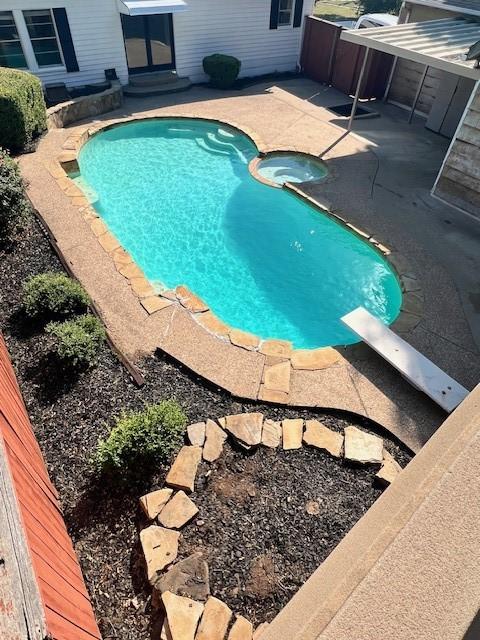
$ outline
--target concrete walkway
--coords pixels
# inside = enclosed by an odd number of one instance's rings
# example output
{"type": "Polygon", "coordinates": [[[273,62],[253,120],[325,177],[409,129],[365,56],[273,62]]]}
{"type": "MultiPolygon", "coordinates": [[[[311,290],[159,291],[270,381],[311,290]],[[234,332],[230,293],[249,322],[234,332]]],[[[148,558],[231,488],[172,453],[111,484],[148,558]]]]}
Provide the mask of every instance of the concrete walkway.
{"type": "MultiPolygon", "coordinates": [[[[388,106],[380,119],[362,122],[366,138],[349,136],[325,156],[334,179],[303,187],[318,202],[328,201],[347,218],[408,259],[420,283],[425,299],[423,319],[409,336],[409,342],[470,390],[480,378],[480,357],[463,310],[462,299],[468,299],[473,278],[467,279],[468,263],[454,266],[444,255],[455,244],[453,234],[448,242],[440,239],[442,229],[456,230],[456,242],[462,249],[457,262],[466,262],[466,249],[474,256],[474,234],[465,249],[460,231],[468,233],[457,212],[438,203],[427,194],[448,142],[415,124],[410,128],[403,122],[404,114],[388,106]],[[454,278],[461,283],[461,297],[454,278]]],[[[66,138],[86,124],[63,130],[53,130],[42,140],[37,153],[22,157],[21,168],[29,181],[32,200],[52,229],[73,270],[97,303],[112,334],[129,355],[137,358],[160,348],[212,382],[241,397],[259,399],[264,369],[271,364],[265,354],[245,350],[205,332],[189,313],[176,305],[148,316],[123,277],[116,270],[110,257],[103,251],[71,200],[60,190],[47,169],[53,158],[57,157],[66,138]]],[[[218,92],[200,87],[183,94],[142,100],[127,100],[121,111],[108,114],[94,122],[141,115],[190,115],[234,122],[255,132],[265,148],[289,148],[320,154],[341,136],[342,130],[332,124],[332,113],[315,103],[344,102],[345,97],[305,80],[294,80],[272,87],[263,83],[237,93],[218,92]]],[[[419,450],[445,417],[435,405],[401,379],[395,371],[365,347],[342,353],[341,362],[322,370],[292,370],[288,405],[341,409],[366,416],[389,430],[414,450],[419,450]]]]}

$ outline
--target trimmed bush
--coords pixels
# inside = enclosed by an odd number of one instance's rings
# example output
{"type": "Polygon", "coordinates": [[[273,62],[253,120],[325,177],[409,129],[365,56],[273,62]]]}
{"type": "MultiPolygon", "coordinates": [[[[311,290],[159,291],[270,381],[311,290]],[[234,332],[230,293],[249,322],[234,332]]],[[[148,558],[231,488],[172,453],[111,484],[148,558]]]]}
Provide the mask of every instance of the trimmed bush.
{"type": "Polygon", "coordinates": [[[57,318],[65,318],[77,313],[83,313],[87,310],[90,300],[88,295],[79,283],[62,273],[48,272],[31,277],[23,286],[23,302],[26,313],[31,317],[48,319],[57,318]]]}
{"type": "Polygon", "coordinates": [[[105,330],[101,322],[94,315],[84,315],[74,319],[61,322],[52,322],[47,325],[46,331],[54,337],[54,350],[61,361],[73,368],[84,368],[92,366],[96,361],[98,352],[106,338],[105,330]]]}
{"type": "Polygon", "coordinates": [[[174,451],[180,446],[187,421],[187,417],[179,405],[174,400],[168,400],[152,405],[147,405],[143,411],[125,412],[115,419],[115,423],[107,438],[99,440],[96,453],[93,460],[94,464],[98,471],[107,472],[132,469],[136,465],[141,465],[142,470],[146,465],[155,464],[161,462],[167,462],[174,451]]]}
{"type": "Polygon", "coordinates": [[[241,67],[241,62],[235,57],[223,54],[214,54],[208,56],[203,59],[203,68],[205,72],[210,78],[210,82],[213,87],[225,89],[231,87],[237,78],[241,67]]]}
{"type": "Polygon", "coordinates": [[[4,150],[0,149],[0,238],[3,239],[13,232],[20,226],[27,216],[30,209],[27,199],[25,195],[24,184],[18,167],[15,162],[4,150]]]}
{"type": "Polygon", "coordinates": [[[42,87],[39,79],[27,72],[5,68],[0,68],[0,145],[10,150],[21,150],[31,143],[33,139],[47,128],[46,110],[42,87]]]}

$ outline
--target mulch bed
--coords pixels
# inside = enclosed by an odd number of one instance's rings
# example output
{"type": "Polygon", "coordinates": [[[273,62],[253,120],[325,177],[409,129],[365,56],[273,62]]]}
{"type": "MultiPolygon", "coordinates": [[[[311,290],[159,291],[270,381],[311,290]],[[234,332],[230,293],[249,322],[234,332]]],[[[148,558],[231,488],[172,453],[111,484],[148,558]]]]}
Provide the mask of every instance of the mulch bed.
{"type": "MultiPolygon", "coordinates": [[[[38,223],[32,219],[10,250],[0,251],[0,326],[7,343],[35,432],[45,457],[50,475],[60,494],[69,531],[73,538],[104,639],[109,638],[147,640],[151,633],[151,603],[138,541],[138,496],[161,485],[167,469],[158,467],[156,477],[139,479],[117,486],[97,486],[88,462],[98,440],[108,433],[110,418],[124,409],[139,409],[148,402],[174,397],[182,406],[192,422],[255,409],[276,420],[286,417],[317,417],[337,431],[350,423],[371,430],[369,422],[333,413],[284,409],[236,400],[168,360],[153,356],[139,363],[147,381],[142,389],[135,387],[124,368],[106,346],[101,352],[98,366],[71,379],[54,367],[49,357],[49,341],[40,328],[28,325],[21,312],[21,282],[40,271],[61,271],[61,266],[38,223]]],[[[290,452],[260,450],[249,456],[233,450],[227,444],[224,456],[211,467],[215,470],[205,480],[206,465],[202,463],[198,488],[193,497],[201,510],[196,522],[186,527],[180,549],[181,556],[202,549],[209,558],[212,593],[254,621],[269,620],[275,615],[382,492],[372,484],[373,470],[350,467],[319,452],[306,449],[290,452]],[[320,514],[310,516],[304,509],[308,499],[320,502],[320,514]]],[[[388,438],[385,445],[403,467],[409,460],[409,453],[388,438]]]]}

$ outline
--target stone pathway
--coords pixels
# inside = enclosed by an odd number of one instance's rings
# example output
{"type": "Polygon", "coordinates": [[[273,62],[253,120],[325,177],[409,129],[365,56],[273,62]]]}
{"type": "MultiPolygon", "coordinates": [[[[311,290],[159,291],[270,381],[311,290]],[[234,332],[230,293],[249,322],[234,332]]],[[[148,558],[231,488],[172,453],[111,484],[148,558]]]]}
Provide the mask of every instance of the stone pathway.
{"type": "MultiPolygon", "coordinates": [[[[383,439],[352,426],[346,427],[343,435],[333,431],[316,420],[286,419],[281,422],[265,420],[261,413],[243,413],[220,418],[217,423],[212,420],[191,425],[186,429],[190,444],[181,449],[166,478],[167,487],[141,497],[140,506],[149,519],[162,525],[150,524],[139,533],[145,560],[148,579],[153,589],[152,601],[156,607],[162,607],[165,615],[161,636],[163,640],[259,640],[268,623],[262,623],[254,631],[252,623],[239,614],[232,619],[232,612],[228,606],[210,593],[208,566],[199,551],[176,563],[181,532],[175,530],[184,528],[200,511],[182,489],[174,493],[170,487],[187,487],[193,491],[200,458],[208,462],[212,461],[212,445],[208,440],[214,438],[215,461],[220,457],[227,438],[231,438],[235,444],[247,450],[260,446],[288,450],[301,448],[303,444],[317,448],[336,457],[342,457],[354,464],[373,465],[376,469],[375,480],[386,486],[395,480],[402,468],[384,448],[383,439]],[[198,444],[203,439],[203,446],[198,444]]],[[[312,500],[306,507],[309,513],[317,513],[320,505],[312,500]]]]}

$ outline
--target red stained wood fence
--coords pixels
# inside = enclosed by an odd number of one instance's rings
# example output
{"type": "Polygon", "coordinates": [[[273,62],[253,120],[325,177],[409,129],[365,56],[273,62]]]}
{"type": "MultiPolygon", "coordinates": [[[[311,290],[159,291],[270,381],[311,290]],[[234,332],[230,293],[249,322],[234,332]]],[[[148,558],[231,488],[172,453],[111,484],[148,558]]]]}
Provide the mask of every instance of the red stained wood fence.
{"type": "MultiPolygon", "coordinates": [[[[330,85],[348,95],[354,95],[366,51],[365,47],[344,41],[340,39],[343,28],[333,23],[310,15],[306,20],[304,34],[300,64],[306,76],[318,82],[330,85]]],[[[385,92],[393,62],[393,56],[377,51],[371,51],[361,94],[362,99],[382,98],[385,92]]]]}
{"type": "Polygon", "coordinates": [[[43,610],[46,633],[55,640],[97,640],[101,638],[78,561],[64,522],[57,493],[49,478],[41,452],[28,417],[3,338],[0,335],[0,436],[19,510],[20,520],[37,584],[43,610]]]}

